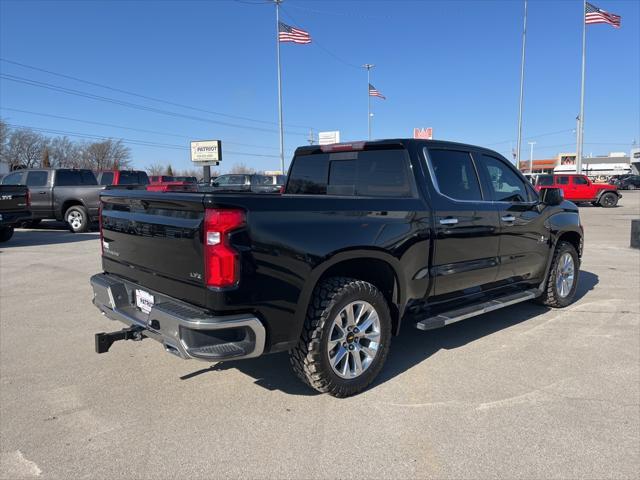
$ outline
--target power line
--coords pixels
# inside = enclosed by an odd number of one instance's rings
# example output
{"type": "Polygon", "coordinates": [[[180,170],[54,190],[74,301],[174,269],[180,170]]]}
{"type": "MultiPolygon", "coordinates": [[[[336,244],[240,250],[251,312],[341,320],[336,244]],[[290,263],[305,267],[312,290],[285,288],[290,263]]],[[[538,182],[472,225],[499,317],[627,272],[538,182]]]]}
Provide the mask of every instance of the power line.
{"type": "MultiPolygon", "coordinates": [[[[61,130],[14,124],[7,123],[7,126],[14,128],[22,128],[47,133],[51,133],[59,135],[64,135],[81,138],[105,140],[112,139],[113,137],[61,130]]],[[[167,144],[136,139],[119,138],[123,143],[141,146],[145,146],[165,148],[179,150],[190,150],[190,148],[183,145],[167,144]]],[[[230,154],[256,157],[279,158],[279,155],[260,154],[225,150],[225,153],[230,154]]]]}
{"type": "MultiPolygon", "coordinates": [[[[242,116],[227,114],[167,100],[138,93],[87,80],[74,76],[53,71],[0,57],[0,61],[36,71],[83,83],[116,92],[156,102],[178,107],[233,119],[242,120],[264,124],[273,125],[277,125],[277,122],[266,121],[242,116]]],[[[308,129],[309,127],[305,125],[297,125],[289,124],[288,127],[308,129]]]]}
{"type": "Polygon", "coordinates": [[[292,3],[287,3],[288,6],[299,10],[306,11],[311,13],[327,15],[359,18],[366,19],[388,19],[393,18],[389,15],[364,15],[359,13],[349,12],[340,12],[321,10],[306,7],[302,7],[296,4],[292,3]]]}
{"type": "MultiPolygon", "coordinates": [[[[234,128],[239,128],[245,130],[249,128],[260,131],[271,132],[277,132],[277,130],[260,127],[242,125],[200,117],[143,105],[93,94],[86,92],[57,85],[8,74],[0,74],[0,78],[14,82],[46,89],[58,92],[113,104],[164,115],[221,125],[234,128]]],[[[306,133],[288,132],[291,135],[306,136],[306,133]]]]}
{"type": "MultiPolygon", "coordinates": [[[[573,129],[566,129],[564,130],[544,133],[530,136],[526,137],[526,139],[530,139],[539,138],[547,136],[555,135],[563,133],[572,132],[575,130],[573,129]]],[[[497,142],[487,144],[487,146],[491,146],[505,144],[512,142],[514,141],[512,140],[507,140],[503,141],[497,142]]]]}
{"type": "MultiPolygon", "coordinates": [[[[319,48],[339,62],[345,65],[355,69],[360,69],[360,66],[347,61],[332,52],[324,47],[319,43],[317,41],[314,37],[310,45],[314,45],[319,48]]],[[[302,26],[303,25],[296,21],[284,7],[280,4],[280,9],[291,22],[298,26],[302,26]]]]}
{"type": "MultiPolygon", "coordinates": [[[[170,136],[178,138],[192,139],[194,137],[186,135],[143,129],[93,121],[80,119],[58,115],[12,108],[8,107],[0,106],[0,109],[4,110],[41,116],[66,120],[81,123],[115,128],[127,130],[166,136],[170,136]]],[[[278,147],[242,143],[234,142],[225,140],[225,144],[268,149],[274,149],[278,147]]]]}

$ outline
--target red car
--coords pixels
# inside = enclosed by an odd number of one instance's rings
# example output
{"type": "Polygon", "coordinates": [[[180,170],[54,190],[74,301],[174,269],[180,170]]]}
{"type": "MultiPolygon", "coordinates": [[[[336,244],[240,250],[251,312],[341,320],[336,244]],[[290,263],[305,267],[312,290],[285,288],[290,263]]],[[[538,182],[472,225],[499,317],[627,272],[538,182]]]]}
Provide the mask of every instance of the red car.
{"type": "Polygon", "coordinates": [[[565,199],[576,203],[583,202],[587,202],[607,208],[615,207],[622,196],[618,191],[616,186],[603,183],[593,183],[586,175],[574,174],[561,175],[539,175],[536,179],[535,188],[539,191],[545,188],[558,188],[563,191],[565,199]]]}
{"type": "Polygon", "coordinates": [[[197,191],[197,184],[192,182],[175,180],[177,179],[175,177],[163,175],[150,177],[150,183],[147,187],[147,191],[159,191],[163,192],[172,191],[174,192],[179,191],[184,191],[193,192],[197,191]]]}

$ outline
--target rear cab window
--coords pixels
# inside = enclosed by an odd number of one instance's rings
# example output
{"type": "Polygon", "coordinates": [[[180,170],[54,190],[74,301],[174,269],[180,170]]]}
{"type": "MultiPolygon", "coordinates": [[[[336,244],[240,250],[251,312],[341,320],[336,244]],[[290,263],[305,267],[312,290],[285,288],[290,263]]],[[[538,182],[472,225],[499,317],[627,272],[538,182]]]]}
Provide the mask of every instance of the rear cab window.
{"type": "Polygon", "coordinates": [[[103,172],[99,175],[100,179],[100,185],[111,185],[113,184],[114,174],[113,172],[103,172]]]}
{"type": "Polygon", "coordinates": [[[23,185],[25,181],[24,176],[24,172],[17,172],[6,175],[2,180],[2,184],[5,185],[23,185]]]}
{"type": "Polygon", "coordinates": [[[406,150],[399,148],[394,149],[379,149],[339,152],[327,152],[296,156],[291,169],[286,192],[296,194],[377,197],[398,197],[403,198],[415,196],[415,188],[412,175],[409,169],[409,158],[406,150]]]}

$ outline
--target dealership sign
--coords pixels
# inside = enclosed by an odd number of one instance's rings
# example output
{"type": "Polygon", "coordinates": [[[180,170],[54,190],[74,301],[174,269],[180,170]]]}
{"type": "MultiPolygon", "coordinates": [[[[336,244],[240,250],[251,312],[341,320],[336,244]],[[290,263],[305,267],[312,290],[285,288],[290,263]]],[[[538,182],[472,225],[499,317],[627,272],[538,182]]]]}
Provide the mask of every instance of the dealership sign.
{"type": "Polygon", "coordinates": [[[200,141],[191,141],[191,161],[197,164],[203,166],[210,165],[218,165],[222,158],[221,140],[202,140],[200,141]]]}
{"type": "Polygon", "coordinates": [[[433,138],[433,131],[432,127],[427,127],[429,128],[414,128],[413,133],[413,138],[416,139],[423,139],[432,140],[433,138]]]}
{"type": "Polygon", "coordinates": [[[331,144],[340,143],[340,131],[327,131],[325,132],[319,132],[319,145],[327,145],[331,144]]]}

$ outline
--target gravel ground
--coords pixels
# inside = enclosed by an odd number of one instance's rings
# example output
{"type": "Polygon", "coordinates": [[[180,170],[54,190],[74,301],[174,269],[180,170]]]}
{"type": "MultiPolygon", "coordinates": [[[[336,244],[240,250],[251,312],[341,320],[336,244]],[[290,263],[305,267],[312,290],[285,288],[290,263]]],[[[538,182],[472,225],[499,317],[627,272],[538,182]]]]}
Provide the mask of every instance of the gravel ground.
{"type": "Polygon", "coordinates": [[[242,362],[211,365],[170,356],[154,341],[116,343],[107,355],[94,354],[93,333],[121,328],[101,316],[92,305],[88,277],[100,270],[97,233],[74,235],[50,223],[37,230],[17,230],[14,239],[0,248],[0,479],[32,478],[325,478],[329,477],[380,478],[637,478],[640,474],[640,251],[629,249],[630,219],[640,217],[640,191],[626,192],[618,209],[581,208],[586,240],[577,302],[564,310],[552,310],[527,302],[427,333],[407,327],[393,342],[387,366],[374,386],[357,397],[341,400],[309,391],[291,373],[284,353],[242,362]]]}

